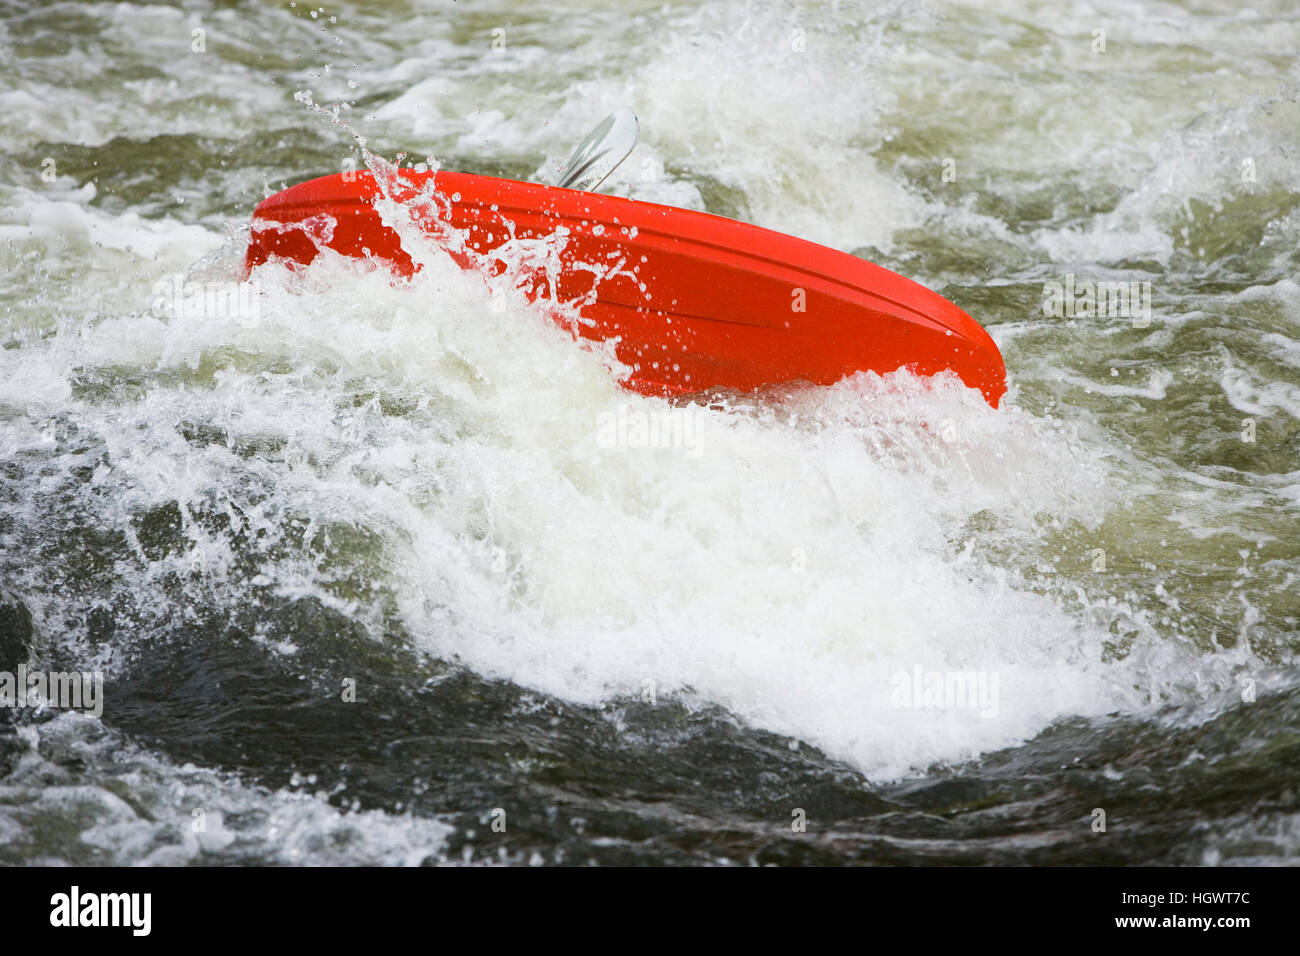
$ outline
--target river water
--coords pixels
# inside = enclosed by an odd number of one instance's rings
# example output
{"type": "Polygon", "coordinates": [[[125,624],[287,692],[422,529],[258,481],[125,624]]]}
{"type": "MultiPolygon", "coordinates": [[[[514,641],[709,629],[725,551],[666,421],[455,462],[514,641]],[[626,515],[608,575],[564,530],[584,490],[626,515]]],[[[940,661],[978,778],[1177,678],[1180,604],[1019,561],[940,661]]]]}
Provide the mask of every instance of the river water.
{"type": "Polygon", "coordinates": [[[100,718],[50,707],[0,709],[0,863],[41,863],[1294,863],[1300,853],[1300,644],[1300,16],[1290,4],[987,1],[983,4],[368,2],[364,3],[4,3],[0,62],[0,670],[97,671],[105,680],[100,718]],[[622,391],[603,362],[532,308],[425,248],[411,283],[333,256],[298,274],[266,267],[237,287],[252,206],[275,189],[362,162],[354,132],[375,156],[527,180],[560,160],[602,114],[626,104],[640,117],[641,143],[605,190],[739,218],[855,253],[935,288],[982,322],[1005,354],[1011,390],[998,411],[952,382],[864,374],[831,387],[676,406],[622,391]],[[684,441],[643,448],[632,425],[676,417],[684,441]],[[1102,316],[1076,290],[1118,282],[1135,294],[1102,316]],[[245,308],[217,313],[184,289],[240,288],[245,308]]]}

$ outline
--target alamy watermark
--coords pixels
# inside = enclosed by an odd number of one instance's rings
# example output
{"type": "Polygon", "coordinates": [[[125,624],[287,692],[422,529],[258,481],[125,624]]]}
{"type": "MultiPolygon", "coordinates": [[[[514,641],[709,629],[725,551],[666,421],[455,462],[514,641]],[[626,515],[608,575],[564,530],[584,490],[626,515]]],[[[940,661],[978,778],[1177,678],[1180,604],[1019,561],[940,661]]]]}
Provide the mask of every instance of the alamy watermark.
{"type": "Polygon", "coordinates": [[[93,718],[102,717],[104,700],[102,672],[49,672],[28,669],[26,664],[19,664],[16,672],[0,671],[0,708],[34,708],[46,706],[59,709],[78,710],[93,718]]]}
{"type": "Polygon", "coordinates": [[[52,927],[120,927],[130,929],[135,937],[149,936],[151,931],[152,894],[147,892],[114,893],[106,892],[82,892],[79,886],[74,884],[67,893],[56,893],[50,897],[51,911],[49,921],[52,927]]]}
{"type": "Polygon", "coordinates": [[[639,449],[677,449],[685,452],[687,458],[699,458],[703,453],[699,438],[699,416],[704,413],[698,406],[690,405],[679,407],[669,406],[654,409],[634,408],[628,403],[620,403],[614,411],[601,412],[597,417],[596,443],[602,449],[620,448],[639,449]]]}
{"type": "Polygon", "coordinates": [[[893,706],[903,708],[978,709],[980,718],[997,717],[999,710],[999,674],[995,671],[926,671],[918,664],[910,671],[896,671],[889,680],[894,689],[890,697],[893,706]]]}
{"type": "Polygon", "coordinates": [[[1152,312],[1152,290],[1150,281],[1094,281],[1087,279],[1077,279],[1074,273],[1067,273],[1063,282],[1052,280],[1044,284],[1042,296],[1042,311],[1045,316],[1060,318],[1110,317],[1131,319],[1134,328],[1145,328],[1151,324],[1152,312]]]}
{"type": "Polygon", "coordinates": [[[154,297],[150,310],[155,317],[237,319],[243,327],[256,327],[260,321],[260,301],[253,287],[249,283],[230,281],[202,282],[187,282],[182,275],[172,275],[156,281],[152,289],[154,297]]]}

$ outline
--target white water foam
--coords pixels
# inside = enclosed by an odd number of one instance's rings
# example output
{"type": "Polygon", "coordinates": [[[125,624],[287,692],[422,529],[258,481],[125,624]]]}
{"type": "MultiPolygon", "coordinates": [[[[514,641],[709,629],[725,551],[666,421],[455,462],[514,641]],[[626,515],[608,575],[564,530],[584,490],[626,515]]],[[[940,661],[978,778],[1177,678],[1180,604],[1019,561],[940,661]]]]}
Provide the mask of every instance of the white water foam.
{"type": "MultiPolygon", "coordinates": [[[[424,268],[409,284],[330,254],[299,274],[263,267],[252,278],[261,306],[256,324],[223,317],[124,315],[61,332],[39,347],[0,353],[0,381],[23,382],[5,394],[27,417],[4,424],[10,451],[39,449],[48,416],[66,415],[103,441],[110,467],[97,474],[123,527],[131,515],[176,499],[182,508],[230,501],[257,529],[276,535],[278,516],[291,511],[374,530],[384,540],[384,559],[366,572],[395,599],[403,624],[429,653],[578,702],[644,693],[724,706],[751,723],[811,742],[877,776],[959,759],[1028,738],[1058,717],[1134,708],[1173,692],[1203,665],[1168,645],[1136,666],[1106,660],[1104,629],[1029,586],[991,552],[1001,546],[1031,547],[1054,521],[1095,526],[1118,493],[1091,449],[1061,426],[1006,406],[996,412],[956,381],[867,376],[773,400],[678,408],[620,390],[601,355],[576,347],[569,335],[505,287],[489,285],[428,243],[415,251],[424,268]],[[899,706],[895,680],[919,667],[928,673],[977,672],[998,676],[997,713],[899,706]],[[602,424],[619,416],[691,415],[691,447],[647,447],[600,441],[602,424]],[[72,369],[147,369],[154,384],[139,397],[105,406],[73,396],[72,369]],[[211,422],[228,437],[197,451],[177,430],[186,419],[211,422]],[[247,460],[236,449],[271,437],[281,452],[247,460]],[[250,480],[274,493],[270,502],[250,502],[250,480]]],[[[340,598],[308,555],[266,562],[257,584],[294,597],[310,593],[363,621],[372,615],[365,602],[340,598]]],[[[193,550],[178,565],[200,556],[212,587],[232,564],[230,545],[185,519],[193,550]]],[[[208,264],[209,274],[234,271],[238,247],[208,264]]],[[[171,567],[165,560],[145,571],[138,594],[171,567]]]]}
{"type": "MultiPolygon", "coordinates": [[[[425,271],[407,285],[329,255],[299,276],[263,269],[255,278],[260,320],[145,315],[142,294],[160,268],[130,258],[141,243],[165,265],[189,264],[220,241],[202,228],[105,216],[83,196],[51,198],[13,192],[21,215],[7,220],[5,239],[86,269],[85,288],[135,295],[131,306],[0,353],[6,417],[0,431],[5,454],[40,452],[52,420],[70,420],[106,447],[110,466],[95,476],[116,524],[164,502],[231,504],[268,535],[291,510],[376,530],[385,550],[368,574],[397,601],[403,624],[429,652],[574,700],[593,702],[644,691],[725,705],[746,720],[812,742],[878,776],[1022,741],[1061,716],[1138,708],[1202,684],[1229,686],[1225,670],[1147,628],[1127,660],[1112,660],[1082,577],[1064,568],[1051,588],[1030,587],[1019,559],[1058,524],[1093,529],[1126,492],[1101,461],[1124,450],[1014,407],[995,412],[957,385],[868,377],[761,406],[694,410],[692,449],[609,446],[598,439],[608,415],[665,415],[668,405],[619,391],[603,362],[503,289],[461,272],[430,248],[418,251],[425,271]],[[893,676],[919,666],[927,671],[999,674],[998,716],[895,707],[893,676]],[[150,380],[148,389],[100,403],[77,393],[79,375],[126,368],[150,380]],[[185,419],[216,423],[228,439],[197,450],[176,429],[185,419]],[[281,452],[242,458],[236,447],[269,437],[281,452]],[[271,498],[254,502],[249,477],[271,498]]],[[[589,37],[554,83],[507,84],[513,115],[553,117],[554,140],[497,109],[430,112],[442,88],[411,85],[456,52],[441,32],[403,62],[385,63],[382,48],[362,78],[397,87],[375,119],[475,151],[562,151],[596,111],[634,98],[647,139],[619,187],[638,191],[636,159],[668,157],[745,195],[757,221],[844,247],[888,243],[895,231],[963,210],[981,232],[993,220],[956,202],[925,202],[872,158],[901,90],[866,79],[877,57],[920,70],[937,66],[910,53],[905,35],[849,51],[863,36],[836,32],[837,20],[807,24],[814,53],[798,61],[788,43],[795,19],[727,3],[681,14],[636,67],[594,68],[628,51],[589,37]],[[698,80],[716,69],[729,79],[717,96],[698,80]],[[750,22],[742,44],[727,40],[740,18],[750,22]],[[851,114],[853,129],[827,128],[851,114]]],[[[1111,213],[1019,238],[1056,259],[1169,255],[1169,230],[1150,221],[1175,210],[1165,187],[1196,174],[1193,149],[1134,124],[1138,170],[1126,167],[1121,149],[1096,166],[1141,188],[1111,213]]],[[[195,106],[164,79],[132,87],[125,105],[101,112],[97,97],[68,94],[60,116],[41,112],[39,99],[10,102],[26,139],[102,142],[130,123],[139,135],[206,127],[180,117],[195,106]]],[[[365,620],[371,608],[338,594],[308,555],[267,560],[260,586],[315,596],[365,620]]],[[[1060,97],[1043,140],[1076,142],[1040,178],[1075,165],[1117,133],[1098,120],[1076,141],[1069,97],[1060,97]]],[[[224,92],[230,129],[257,123],[263,79],[256,75],[224,92]]],[[[185,517],[185,532],[216,582],[233,565],[228,545],[185,517]]],[[[525,48],[500,61],[462,62],[456,92],[472,91],[483,75],[536,69],[525,48]]],[[[1223,387],[1247,407],[1282,407],[1295,399],[1234,378],[1223,387]]],[[[1026,136],[987,143],[979,161],[1036,162],[1026,136]]],[[[1084,10],[1044,46],[1048,58],[1091,27],[1084,10]]],[[[242,249],[234,243],[198,274],[232,278],[242,249]]],[[[1212,200],[1238,190],[1202,173],[1193,191],[1212,200]]],[[[1116,395],[1158,398],[1168,383],[1157,377],[1116,395]]],[[[120,6],[118,35],[140,32],[135,8],[120,6]]],[[[144,597],[168,567],[152,564],[135,588],[144,597]]],[[[166,67],[191,76],[200,59],[166,67]]]]}
{"type": "Polygon", "coordinates": [[[50,866],[86,864],[171,866],[252,862],[264,865],[418,865],[427,860],[442,862],[449,826],[431,818],[331,806],[328,794],[305,779],[275,791],[244,784],[233,776],[189,765],[178,766],[131,746],[90,718],[67,712],[47,722],[22,728],[17,735],[24,746],[16,766],[0,788],[0,839],[12,850],[40,835],[31,864],[50,866]]]}

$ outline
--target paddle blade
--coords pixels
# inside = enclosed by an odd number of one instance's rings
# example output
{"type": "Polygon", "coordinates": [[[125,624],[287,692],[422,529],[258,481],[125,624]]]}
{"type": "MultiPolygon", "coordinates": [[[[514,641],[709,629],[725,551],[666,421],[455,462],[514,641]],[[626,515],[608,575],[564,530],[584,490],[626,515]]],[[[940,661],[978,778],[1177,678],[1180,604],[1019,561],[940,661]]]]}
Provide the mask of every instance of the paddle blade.
{"type": "Polygon", "coordinates": [[[566,166],[551,184],[557,186],[585,191],[595,190],[632,151],[638,140],[638,126],[635,114],[629,108],[622,108],[606,116],[581,142],[570,157],[566,166]]]}

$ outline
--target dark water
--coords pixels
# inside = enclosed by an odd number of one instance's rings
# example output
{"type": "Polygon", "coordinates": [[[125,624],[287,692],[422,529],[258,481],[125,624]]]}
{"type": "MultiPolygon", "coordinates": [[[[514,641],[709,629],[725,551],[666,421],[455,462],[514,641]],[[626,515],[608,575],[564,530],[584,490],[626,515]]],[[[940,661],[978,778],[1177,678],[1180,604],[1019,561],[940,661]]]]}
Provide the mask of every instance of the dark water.
{"type": "Polygon", "coordinates": [[[733,3],[628,7],[412,3],[345,5],[312,19],[302,4],[8,5],[0,38],[0,304],[0,667],[102,672],[104,715],[0,707],[0,861],[7,863],[784,863],[1291,864],[1300,852],[1300,319],[1297,17],[1286,8],[1104,6],[1096,16],[1039,4],[780,6],[733,3]],[[363,133],[376,153],[432,156],[445,167],[528,178],[610,107],[633,105],[644,137],[613,191],[735,216],[857,252],[936,287],[987,326],[1005,353],[1012,391],[998,413],[955,387],[863,379],[828,390],[694,411],[695,449],[608,448],[593,439],[605,415],[665,411],[614,387],[605,368],[524,307],[430,257],[423,280],[401,287],[336,261],[299,276],[256,276],[257,315],[192,315],[159,298],[158,281],[236,282],[251,207],[271,190],[356,160],[352,138],[292,97],[303,88],[363,133]],[[1045,290],[1069,278],[1150,283],[1150,316],[1045,315],[1045,290]],[[896,677],[914,670],[995,679],[994,708],[899,705],[896,677]]]}

